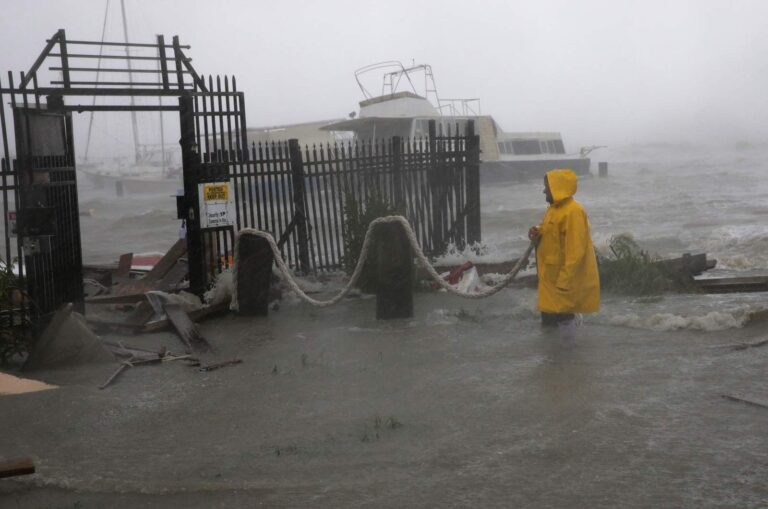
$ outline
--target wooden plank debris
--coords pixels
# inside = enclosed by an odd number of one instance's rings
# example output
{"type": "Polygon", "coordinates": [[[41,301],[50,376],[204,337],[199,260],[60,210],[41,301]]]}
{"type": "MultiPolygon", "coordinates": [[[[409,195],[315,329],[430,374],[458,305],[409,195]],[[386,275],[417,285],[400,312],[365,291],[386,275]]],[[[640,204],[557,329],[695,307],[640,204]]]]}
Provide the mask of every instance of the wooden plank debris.
{"type": "MultiPolygon", "coordinates": [[[[201,321],[224,313],[229,310],[229,302],[223,302],[211,306],[207,306],[187,313],[190,319],[195,322],[201,321]]],[[[171,326],[170,320],[168,318],[146,323],[140,331],[145,333],[161,331],[171,326]]]]}
{"type": "MultiPolygon", "coordinates": [[[[663,260],[656,262],[668,272],[685,277],[693,277],[716,266],[717,260],[708,259],[706,254],[686,254],[681,257],[663,260]]],[[[518,260],[514,259],[509,261],[494,263],[475,263],[474,266],[480,276],[487,274],[507,274],[513,269],[518,260]]],[[[536,274],[517,276],[511,284],[515,286],[522,286],[535,288],[537,284],[537,278],[536,274]]],[[[434,267],[438,273],[449,272],[457,267],[454,265],[439,265],[434,267]]],[[[419,268],[418,279],[430,279],[425,269],[419,268]]]]}
{"type": "MultiPolygon", "coordinates": [[[[171,322],[168,318],[142,323],[144,324],[130,323],[123,321],[109,320],[92,317],[86,317],[89,324],[95,327],[123,330],[132,333],[150,333],[162,331],[172,326],[171,322]]],[[[223,302],[210,306],[206,306],[188,313],[189,318],[196,323],[225,313],[229,311],[229,302],[223,302]]]]}
{"type": "Polygon", "coordinates": [[[129,367],[132,367],[130,363],[126,361],[120,363],[119,367],[117,369],[103,384],[98,387],[101,391],[111,384],[123,371],[129,367]]]}
{"type": "Polygon", "coordinates": [[[136,304],[145,299],[144,293],[138,293],[134,294],[114,294],[98,296],[86,299],[86,304],[136,304]]]}
{"type": "Polygon", "coordinates": [[[133,253],[127,253],[120,256],[117,269],[114,273],[115,276],[125,278],[129,278],[133,259],[133,253]]]}
{"type": "Polygon", "coordinates": [[[756,277],[739,277],[699,279],[695,281],[696,286],[702,291],[706,293],[735,293],[758,292],[768,291],[768,276],[758,276],[756,277]]]}
{"type": "Polygon", "coordinates": [[[238,364],[243,363],[242,359],[233,359],[225,361],[204,365],[200,365],[199,371],[203,372],[207,372],[215,370],[220,368],[238,364]]]}
{"type": "Polygon", "coordinates": [[[661,260],[654,263],[667,271],[676,274],[690,276],[695,276],[700,274],[715,267],[717,262],[716,260],[708,260],[706,254],[697,254],[693,255],[686,253],[682,256],[677,258],[661,260]]]}
{"type": "Polygon", "coordinates": [[[196,362],[200,361],[191,355],[174,356],[164,353],[162,355],[154,356],[133,356],[127,360],[121,361],[120,365],[116,370],[98,389],[103,389],[110,385],[118,376],[128,368],[131,368],[140,365],[155,364],[181,360],[192,360],[196,362]]]}
{"type": "Polygon", "coordinates": [[[171,323],[185,346],[187,353],[192,351],[201,352],[207,352],[211,350],[211,346],[199,331],[196,325],[179,304],[164,304],[163,308],[171,323]]]}
{"type": "Polygon", "coordinates": [[[34,474],[36,470],[34,463],[31,458],[22,458],[10,460],[0,462],[0,478],[4,478],[17,476],[34,474]]]}
{"type": "Polygon", "coordinates": [[[743,398],[744,397],[728,394],[721,394],[721,397],[728,400],[746,404],[757,407],[764,408],[768,409],[768,402],[759,401],[751,399],[743,398]]]}
{"type": "Polygon", "coordinates": [[[143,278],[134,280],[126,280],[115,288],[113,293],[116,295],[142,295],[148,291],[156,290],[169,291],[172,286],[176,286],[185,277],[186,273],[180,275],[176,274],[176,280],[164,279],[179,261],[186,253],[186,241],[183,239],[179,239],[160,260],[143,278]]]}
{"type": "Polygon", "coordinates": [[[753,342],[730,343],[726,344],[714,345],[710,348],[729,348],[735,351],[739,351],[751,348],[755,348],[763,346],[768,345],[768,339],[765,339],[753,342]]]}

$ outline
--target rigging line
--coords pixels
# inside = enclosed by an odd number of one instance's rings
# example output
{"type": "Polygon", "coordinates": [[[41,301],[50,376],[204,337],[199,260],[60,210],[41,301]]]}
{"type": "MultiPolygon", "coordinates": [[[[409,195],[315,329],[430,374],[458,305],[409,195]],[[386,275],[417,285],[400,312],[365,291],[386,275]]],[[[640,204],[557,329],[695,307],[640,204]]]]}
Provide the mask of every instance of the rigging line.
{"type": "MultiPolygon", "coordinates": [[[[95,112],[91,110],[90,116],[84,156],[84,162],[87,162],[89,148],[93,122],[95,112]]],[[[109,8],[109,0],[106,0],[106,6],[104,16],[101,38],[101,43],[105,42],[104,41],[109,8]]],[[[97,61],[97,70],[95,80],[98,83],[100,71],[100,66],[104,47],[102,43],[99,48],[99,57],[97,61]]],[[[92,105],[95,105],[97,96],[94,95],[92,105]]]]}

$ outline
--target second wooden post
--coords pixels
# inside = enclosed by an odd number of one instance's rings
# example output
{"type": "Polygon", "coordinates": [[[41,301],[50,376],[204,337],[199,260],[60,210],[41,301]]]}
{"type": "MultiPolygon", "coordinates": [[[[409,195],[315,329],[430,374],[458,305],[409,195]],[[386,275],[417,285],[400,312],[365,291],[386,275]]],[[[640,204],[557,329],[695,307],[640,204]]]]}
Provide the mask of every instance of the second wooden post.
{"type": "Polygon", "coordinates": [[[374,232],[375,242],[377,273],[376,309],[376,319],[382,319],[409,318],[413,317],[413,293],[414,277],[412,248],[402,225],[398,223],[378,224],[374,232]]]}
{"type": "Polygon", "coordinates": [[[267,316],[268,312],[271,284],[272,268],[274,258],[272,250],[267,240],[261,237],[250,235],[242,235],[238,242],[236,282],[237,290],[238,312],[243,315],[267,316]]]}

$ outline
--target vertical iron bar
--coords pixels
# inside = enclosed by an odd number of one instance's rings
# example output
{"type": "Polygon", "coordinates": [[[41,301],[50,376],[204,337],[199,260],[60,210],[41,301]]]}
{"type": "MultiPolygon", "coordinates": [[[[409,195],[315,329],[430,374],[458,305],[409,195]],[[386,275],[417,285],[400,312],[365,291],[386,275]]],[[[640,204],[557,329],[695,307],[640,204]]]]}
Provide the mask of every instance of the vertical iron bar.
{"type": "Polygon", "coordinates": [[[200,227],[199,208],[199,200],[197,194],[197,179],[200,162],[199,154],[194,150],[195,144],[194,100],[189,93],[183,93],[179,99],[180,111],[180,123],[183,173],[186,214],[186,232],[190,285],[190,291],[201,296],[205,289],[204,252],[202,234],[200,227]]]}
{"type": "Polygon", "coordinates": [[[330,154],[326,153],[325,147],[321,144],[320,147],[320,157],[318,169],[320,170],[317,181],[318,190],[322,182],[322,200],[325,204],[325,220],[324,230],[327,234],[328,242],[328,247],[326,251],[326,270],[333,264],[333,258],[334,243],[332,226],[333,224],[331,212],[331,202],[328,191],[327,178],[327,174],[330,170],[328,159],[330,154]]]}
{"type": "Polygon", "coordinates": [[[310,269],[310,262],[308,241],[306,220],[305,185],[305,175],[303,162],[300,147],[297,139],[289,139],[289,147],[293,188],[293,203],[297,221],[296,226],[299,247],[298,260],[299,271],[304,274],[308,274],[310,269]]]}
{"type": "Polygon", "coordinates": [[[326,233],[324,227],[323,210],[320,192],[319,169],[320,168],[316,145],[312,146],[312,158],[308,162],[311,169],[309,172],[311,180],[310,181],[309,192],[312,196],[311,202],[314,219],[312,223],[313,227],[314,237],[316,240],[318,256],[316,269],[322,267],[327,259],[328,250],[326,233]]]}
{"type": "MultiPolygon", "coordinates": [[[[184,77],[182,65],[182,60],[184,57],[180,47],[179,40],[179,36],[174,36],[172,40],[174,56],[177,84],[178,89],[180,90],[184,89],[184,77]]],[[[197,90],[198,86],[197,82],[195,81],[195,85],[192,89],[197,90]]]]}
{"type": "Polygon", "coordinates": [[[329,169],[330,175],[331,199],[330,199],[333,212],[335,230],[336,250],[334,258],[334,267],[341,267],[341,259],[343,251],[343,237],[344,221],[343,210],[340,206],[341,194],[340,190],[341,168],[342,162],[339,158],[338,147],[334,142],[334,149],[332,153],[329,144],[328,147],[329,169]]]}
{"type": "Polygon", "coordinates": [[[170,88],[169,84],[168,69],[166,58],[166,50],[164,40],[164,36],[161,34],[157,35],[158,55],[160,61],[161,79],[164,90],[169,90],[170,88]]]}
{"type": "MultiPolygon", "coordinates": [[[[316,212],[310,219],[310,211],[315,212],[315,199],[312,186],[307,189],[306,178],[304,188],[305,207],[308,235],[308,240],[310,255],[310,262],[313,270],[317,273],[318,267],[317,267],[320,255],[320,248],[317,217],[316,212]]],[[[309,147],[306,144],[302,153],[304,157],[303,159],[305,166],[305,176],[312,177],[313,167],[313,161],[310,155],[309,147]]]]}
{"type": "Polygon", "coordinates": [[[58,37],[60,49],[60,56],[62,71],[64,86],[65,90],[66,89],[70,88],[71,84],[70,79],[70,72],[68,63],[68,59],[66,39],[65,31],[62,29],[58,29],[58,37]]]}
{"type": "Polygon", "coordinates": [[[265,202],[269,204],[269,227],[271,227],[271,233],[277,237],[280,233],[277,228],[275,207],[276,183],[273,187],[273,175],[276,178],[278,162],[277,148],[274,141],[267,144],[265,141],[264,151],[266,156],[265,161],[267,171],[265,172],[266,180],[266,192],[268,196],[265,202]]]}
{"type": "Polygon", "coordinates": [[[230,117],[231,113],[229,91],[229,78],[225,75],[224,84],[226,96],[224,113],[226,114],[228,134],[227,155],[225,158],[231,171],[228,171],[228,176],[232,182],[235,196],[236,224],[238,228],[243,228],[242,221],[247,224],[246,203],[244,196],[244,188],[239,187],[243,185],[243,179],[242,174],[243,168],[240,155],[233,152],[233,147],[231,134],[232,130],[231,121],[230,117]],[[241,220],[240,205],[241,200],[243,203],[243,220],[241,220]]]}
{"type": "Polygon", "coordinates": [[[214,84],[212,76],[210,74],[208,80],[208,87],[209,93],[206,95],[209,100],[211,116],[207,115],[203,118],[206,126],[210,125],[210,133],[212,145],[212,150],[208,152],[211,154],[210,162],[218,161],[218,145],[216,125],[216,115],[213,113],[217,113],[215,106],[215,101],[216,97],[213,85],[214,84]]]}
{"type": "Polygon", "coordinates": [[[466,176],[467,188],[466,192],[469,211],[467,219],[467,243],[472,244],[481,241],[480,189],[480,180],[479,176],[480,166],[480,144],[479,135],[475,134],[475,130],[474,121],[469,121],[467,127],[467,153],[468,161],[466,167],[466,176]]]}

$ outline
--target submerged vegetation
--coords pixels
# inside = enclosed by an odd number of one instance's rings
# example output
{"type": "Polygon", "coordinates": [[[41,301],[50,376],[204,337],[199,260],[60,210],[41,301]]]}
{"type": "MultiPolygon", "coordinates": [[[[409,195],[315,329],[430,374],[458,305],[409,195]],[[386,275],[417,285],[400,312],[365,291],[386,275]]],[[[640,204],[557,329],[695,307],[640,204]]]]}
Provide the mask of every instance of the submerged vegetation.
{"type": "Polygon", "coordinates": [[[690,279],[680,275],[672,273],[664,269],[663,265],[659,264],[660,258],[641,249],[631,236],[627,234],[612,236],[609,245],[611,256],[598,256],[600,279],[602,289],[608,292],[630,295],[644,296],[655,295],[672,291],[689,291],[692,287],[690,279]]]}
{"type": "MultiPolygon", "coordinates": [[[[366,233],[371,222],[380,217],[395,215],[399,213],[381,194],[377,193],[370,196],[364,206],[350,192],[345,195],[344,214],[344,249],[343,266],[346,273],[350,276],[354,271],[360,256],[366,233]]],[[[357,285],[361,291],[371,293],[375,291],[376,277],[376,250],[372,244],[370,249],[357,285]]]]}

